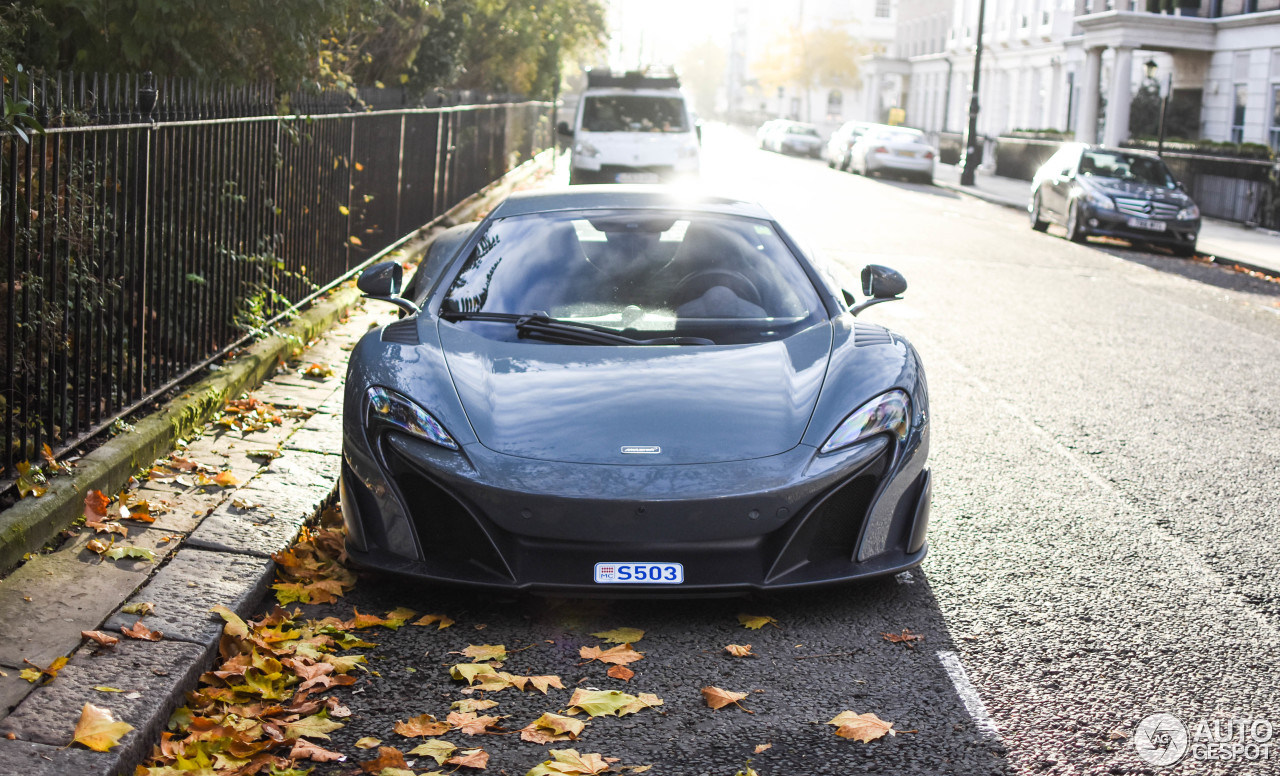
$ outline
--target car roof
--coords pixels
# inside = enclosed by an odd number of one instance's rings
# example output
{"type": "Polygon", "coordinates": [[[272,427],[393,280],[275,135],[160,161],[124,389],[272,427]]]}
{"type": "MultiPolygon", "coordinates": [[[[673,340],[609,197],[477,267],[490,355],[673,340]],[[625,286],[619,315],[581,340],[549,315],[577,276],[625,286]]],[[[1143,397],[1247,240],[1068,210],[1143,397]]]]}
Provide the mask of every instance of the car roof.
{"type": "Polygon", "coordinates": [[[651,209],[696,211],[758,219],[774,220],[773,216],[760,204],[751,200],[711,193],[693,192],[680,188],[657,185],[620,185],[603,184],[574,186],[568,188],[536,190],[513,193],[490,213],[491,218],[538,213],[621,208],[626,209],[651,209]]]}

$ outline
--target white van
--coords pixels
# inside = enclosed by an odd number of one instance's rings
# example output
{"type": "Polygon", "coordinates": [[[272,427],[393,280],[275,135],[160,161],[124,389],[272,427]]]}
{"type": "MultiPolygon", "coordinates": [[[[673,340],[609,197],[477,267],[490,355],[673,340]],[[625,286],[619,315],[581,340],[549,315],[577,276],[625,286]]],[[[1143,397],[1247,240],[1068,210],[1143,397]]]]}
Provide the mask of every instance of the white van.
{"type": "Polygon", "coordinates": [[[656,183],[697,176],[700,163],[699,134],[674,74],[655,74],[649,71],[629,71],[618,76],[608,70],[594,69],[587,72],[588,86],[579,100],[573,128],[563,121],[558,128],[559,133],[573,138],[570,183],[656,183]]]}

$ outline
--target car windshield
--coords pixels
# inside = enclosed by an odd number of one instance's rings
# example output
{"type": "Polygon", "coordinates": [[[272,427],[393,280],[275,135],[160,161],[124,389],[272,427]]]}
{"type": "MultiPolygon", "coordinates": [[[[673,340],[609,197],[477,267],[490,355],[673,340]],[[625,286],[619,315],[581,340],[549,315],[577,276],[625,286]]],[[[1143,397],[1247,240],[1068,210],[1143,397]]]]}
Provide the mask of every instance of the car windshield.
{"type": "Polygon", "coordinates": [[[921,133],[915,131],[905,130],[882,130],[874,134],[874,139],[878,141],[901,143],[913,143],[920,142],[922,137],[921,133]]]}
{"type": "Polygon", "coordinates": [[[623,95],[598,95],[586,97],[583,112],[582,129],[593,132],[688,132],[683,100],[678,97],[623,95]]]}
{"type": "MultiPolygon", "coordinates": [[[[544,314],[555,319],[588,323],[641,339],[662,336],[701,337],[719,344],[737,344],[781,339],[826,317],[819,297],[799,262],[768,222],[687,212],[604,210],[587,212],[522,215],[497,220],[488,227],[449,286],[440,315],[456,319],[467,313],[544,314]]],[[[462,319],[455,323],[497,338],[515,339],[519,333],[492,321],[462,319]]]]}
{"type": "Polygon", "coordinates": [[[1176,181],[1161,160],[1141,155],[1110,151],[1097,151],[1089,150],[1084,152],[1081,158],[1079,171],[1081,175],[1110,178],[1158,186],[1171,189],[1177,186],[1176,181]]]}
{"type": "Polygon", "coordinates": [[[793,126],[788,128],[788,134],[818,137],[819,134],[816,128],[807,126],[793,126]]]}

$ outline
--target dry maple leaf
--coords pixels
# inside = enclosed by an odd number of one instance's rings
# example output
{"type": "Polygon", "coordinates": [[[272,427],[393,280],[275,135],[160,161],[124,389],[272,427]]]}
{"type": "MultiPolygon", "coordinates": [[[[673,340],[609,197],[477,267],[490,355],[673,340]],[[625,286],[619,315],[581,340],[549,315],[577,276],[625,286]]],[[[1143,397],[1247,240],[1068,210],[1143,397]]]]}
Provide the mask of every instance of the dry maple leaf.
{"type": "Polygon", "coordinates": [[[923,640],[924,636],[920,634],[913,634],[905,627],[900,634],[896,634],[884,632],[881,634],[883,639],[892,643],[902,643],[909,648],[914,648],[914,641],[923,640]]]}
{"type": "Polygon", "coordinates": [[[766,743],[764,744],[760,744],[755,747],[753,751],[754,754],[760,754],[769,749],[774,745],[771,743],[766,743]]]}
{"type": "Polygon", "coordinates": [[[111,710],[96,706],[91,703],[85,703],[81,715],[74,732],[73,743],[79,743],[94,751],[105,752],[117,745],[123,736],[134,729],[130,724],[116,719],[111,710]]]}
{"type": "Polygon", "coordinates": [[[644,655],[632,649],[632,644],[624,643],[603,651],[598,647],[580,647],[580,656],[589,662],[596,660],[609,664],[622,665],[634,662],[643,659],[644,655]]]}
{"type": "Polygon", "coordinates": [[[91,490],[86,495],[84,501],[85,509],[84,514],[87,521],[94,522],[100,522],[106,518],[111,499],[104,494],[101,490],[91,490]]]}
{"type": "Polygon", "coordinates": [[[381,739],[373,737],[363,737],[355,742],[354,747],[362,749],[371,749],[377,747],[382,743],[381,739]]]}
{"type": "Polygon", "coordinates": [[[568,717],[551,713],[545,713],[520,731],[522,740],[543,745],[557,741],[576,740],[585,728],[585,722],[568,717]]]}
{"type": "Polygon", "coordinates": [[[831,720],[827,724],[837,726],[836,735],[866,743],[883,737],[886,733],[891,736],[897,735],[892,726],[895,723],[879,719],[874,713],[855,714],[851,711],[844,711],[831,720]]]}
{"type": "Polygon", "coordinates": [[[489,758],[489,754],[479,747],[474,749],[462,750],[459,754],[446,760],[444,764],[456,765],[460,767],[464,767],[482,770],[486,768],[489,758]]]}
{"type": "Polygon", "coordinates": [[[436,720],[435,716],[428,714],[424,714],[411,718],[405,722],[397,721],[394,726],[394,732],[406,737],[428,737],[442,735],[447,732],[453,727],[450,723],[436,720]]]}
{"type": "Polygon", "coordinates": [[[152,630],[145,626],[141,620],[137,620],[133,626],[129,628],[121,627],[121,632],[130,638],[138,640],[158,641],[163,638],[163,633],[158,630],[152,630]]]}
{"type": "Polygon", "coordinates": [[[590,634],[611,643],[621,644],[626,643],[633,643],[642,639],[646,631],[634,628],[628,628],[624,627],[602,632],[590,634]]]}
{"type": "Polygon", "coordinates": [[[574,749],[554,750],[548,751],[552,756],[552,760],[545,761],[528,772],[525,776],[558,776],[562,774],[568,774],[574,776],[589,776],[607,771],[610,767],[610,763],[598,753],[590,753],[582,756],[574,749]]]}
{"type": "Polygon", "coordinates": [[[459,654],[471,658],[473,663],[486,662],[501,662],[507,659],[507,652],[504,645],[469,645],[462,652],[452,652],[448,654],[459,654]]]}
{"type": "Polygon", "coordinates": [[[485,715],[481,717],[474,712],[450,712],[447,716],[447,720],[451,728],[468,735],[480,735],[493,732],[487,728],[495,727],[502,717],[485,715]]]}
{"type": "Polygon", "coordinates": [[[93,630],[91,631],[81,631],[80,635],[84,638],[90,639],[103,646],[114,646],[119,642],[119,638],[110,635],[100,631],[93,630]]]}
{"type": "Polygon", "coordinates": [[[429,756],[436,760],[438,765],[442,765],[446,759],[450,757],[457,751],[457,747],[452,743],[439,739],[429,739],[411,750],[409,754],[417,756],[429,756]]]}
{"type": "Polygon", "coordinates": [[[488,699],[473,699],[469,698],[451,703],[451,708],[460,712],[476,712],[486,710],[498,706],[498,702],[488,699]]]}
{"type": "Polygon", "coordinates": [[[748,644],[744,645],[730,644],[724,648],[726,652],[735,657],[739,657],[756,656],[751,651],[752,645],[748,644]]]}
{"type": "Polygon", "coordinates": [[[455,624],[455,621],[444,615],[438,614],[426,615],[411,624],[417,626],[428,626],[432,624],[437,624],[437,629],[443,629],[455,624]]]}
{"type": "Polygon", "coordinates": [[[635,676],[635,672],[623,665],[612,665],[606,674],[612,678],[628,681],[635,676]]]}
{"type": "Polygon", "coordinates": [[[385,768],[398,768],[407,769],[408,766],[403,754],[397,749],[393,747],[379,747],[379,757],[370,761],[364,761],[359,763],[366,773],[373,774],[378,774],[385,768]]]}
{"type": "Polygon", "coordinates": [[[725,690],[714,686],[703,687],[701,692],[708,706],[713,709],[719,709],[730,704],[736,704],[745,711],[750,712],[738,702],[747,697],[748,693],[742,693],[725,690]]]}
{"type": "Polygon", "coordinates": [[[517,676],[504,672],[499,672],[498,677],[520,690],[525,692],[531,686],[545,695],[550,687],[565,689],[559,676],[553,675],[527,676],[517,676]]]}
{"type": "Polygon", "coordinates": [[[759,629],[767,624],[771,624],[775,627],[780,628],[776,619],[770,616],[739,614],[738,619],[743,626],[749,629],[759,629]]]}

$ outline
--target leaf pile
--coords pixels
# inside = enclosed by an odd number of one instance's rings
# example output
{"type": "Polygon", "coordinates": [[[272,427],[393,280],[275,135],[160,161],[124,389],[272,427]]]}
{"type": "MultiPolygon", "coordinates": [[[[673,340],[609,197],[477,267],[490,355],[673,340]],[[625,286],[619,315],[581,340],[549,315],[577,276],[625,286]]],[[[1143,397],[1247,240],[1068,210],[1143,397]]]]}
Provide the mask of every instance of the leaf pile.
{"type": "Polygon", "coordinates": [[[70,465],[56,460],[49,444],[43,444],[40,456],[44,463],[43,467],[37,465],[33,466],[28,460],[14,464],[19,474],[16,483],[20,498],[24,498],[29,495],[38,498],[44,495],[48,488],[48,477],[64,474],[70,474],[70,465]]]}
{"type": "MultiPolygon", "coordinates": [[[[344,564],[346,559],[344,534],[339,529],[322,527],[314,531],[305,526],[298,540],[290,549],[272,555],[276,565],[277,582],[273,584],[279,605],[285,605],[296,601],[304,603],[333,603],[355,585],[356,577],[344,564]]],[[[326,512],[337,512],[336,506],[326,512]]]]}
{"type": "Polygon", "coordinates": [[[213,425],[239,432],[263,431],[273,426],[280,426],[283,422],[283,418],[275,405],[250,397],[228,401],[219,415],[212,421],[213,425]]]}

